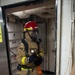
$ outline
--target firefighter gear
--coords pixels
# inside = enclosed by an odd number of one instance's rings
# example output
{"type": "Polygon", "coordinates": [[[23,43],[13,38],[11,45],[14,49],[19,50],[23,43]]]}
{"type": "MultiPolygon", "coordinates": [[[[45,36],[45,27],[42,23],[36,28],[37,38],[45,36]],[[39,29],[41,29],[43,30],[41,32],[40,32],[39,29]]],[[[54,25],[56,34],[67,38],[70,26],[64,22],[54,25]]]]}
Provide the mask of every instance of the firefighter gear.
{"type": "Polygon", "coordinates": [[[25,40],[24,38],[22,42],[21,40],[21,44],[18,46],[17,50],[17,54],[16,58],[18,62],[17,70],[18,69],[17,75],[42,75],[42,71],[41,71],[40,67],[37,66],[41,66],[40,65],[42,62],[44,56],[44,52],[42,48],[41,47],[40,42],[42,41],[35,41],[31,38],[35,38],[34,37],[36,38],[36,40],[40,40],[36,37],[35,36],[36,36],[38,35],[34,33],[36,33],[36,30],[38,30],[37,24],[34,22],[30,21],[26,23],[24,27],[25,40]],[[34,36],[31,35],[33,34],[34,36]],[[39,74],[38,72],[39,69],[39,74]]]}
{"type": "Polygon", "coordinates": [[[37,29],[38,27],[38,26],[35,22],[31,21],[27,22],[24,26],[24,31],[28,30],[28,31],[37,29]]]}
{"type": "Polygon", "coordinates": [[[32,40],[37,43],[41,42],[41,38],[39,36],[39,32],[38,27],[36,23],[32,21],[30,21],[26,23],[24,27],[24,32],[28,32],[29,35],[32,40]],[[33,31],[32,32],[30,35],[29,31],[33,31]]]}

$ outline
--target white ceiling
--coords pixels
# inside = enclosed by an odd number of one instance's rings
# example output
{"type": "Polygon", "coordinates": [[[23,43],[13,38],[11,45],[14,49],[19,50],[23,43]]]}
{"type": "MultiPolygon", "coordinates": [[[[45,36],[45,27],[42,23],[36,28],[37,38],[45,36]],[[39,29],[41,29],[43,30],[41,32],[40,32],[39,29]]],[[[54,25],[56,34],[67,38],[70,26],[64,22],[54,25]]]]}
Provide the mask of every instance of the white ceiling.
{"type": "Polygon", "coordinates": [[[43,18],[51,18],[55,16],[55,11],[54,7],[46,6],[41,7],[32,9],[30,9],[21,11],[12,13],[12,14],[17,16],[22,19],[24,18],[28,18],[29,16],[33,14],[43,18]]]}

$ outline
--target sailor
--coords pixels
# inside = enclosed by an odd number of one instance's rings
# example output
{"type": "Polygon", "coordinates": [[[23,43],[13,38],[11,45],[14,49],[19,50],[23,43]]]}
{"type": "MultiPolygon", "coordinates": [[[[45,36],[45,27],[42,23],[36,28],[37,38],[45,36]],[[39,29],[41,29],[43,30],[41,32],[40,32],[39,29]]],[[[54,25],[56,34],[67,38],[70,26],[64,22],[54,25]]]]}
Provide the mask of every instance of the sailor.
{"type": "Polygon", "coordinates": [[[24,26],[24,30],[23,35],[24,37],[21,42],[17,49],[17,53],[16,57],[18,64],[17,68],[18,70],[17,75],[42,75],[42,71],[40,67],[41,62],[42,63],[44,56],[44,52],[41,46],[41,39],[39,35],[39,31],[38,26],[34,21],[28,21],[24,26]]]}

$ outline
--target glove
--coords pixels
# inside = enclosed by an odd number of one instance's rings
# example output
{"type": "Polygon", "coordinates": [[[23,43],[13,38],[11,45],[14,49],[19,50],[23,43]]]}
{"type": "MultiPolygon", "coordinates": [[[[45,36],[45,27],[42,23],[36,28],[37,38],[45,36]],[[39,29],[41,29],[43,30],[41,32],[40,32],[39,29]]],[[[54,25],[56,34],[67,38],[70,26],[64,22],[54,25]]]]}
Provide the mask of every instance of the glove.
{"type": "Polygon", "coordinates": [[[42,63],[43,60],[41,56],[39,56],[38,55],[37,60],[34,61],[34,63],[37,67],[38,66],[42,63]]]}
{"type": "Polygon", "coordinates": [[[21,71],[21,65],[19,63],[17,66],[17,70],[21,71]]]}
{"type": "Polygon", "coordinates": [[[36,55],[32,55],[28,57],[29,64],[30,63],[36,61],[37,56],[36,55]]]}

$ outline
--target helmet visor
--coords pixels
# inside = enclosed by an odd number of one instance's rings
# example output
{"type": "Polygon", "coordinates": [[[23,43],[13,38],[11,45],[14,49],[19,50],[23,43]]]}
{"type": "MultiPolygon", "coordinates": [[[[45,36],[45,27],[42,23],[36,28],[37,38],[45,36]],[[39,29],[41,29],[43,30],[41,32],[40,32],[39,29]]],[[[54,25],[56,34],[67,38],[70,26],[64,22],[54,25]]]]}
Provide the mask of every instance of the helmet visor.
{"type": "Polygon", "coordinates": [[[37,42],[41,42],[41,39],[39,34],[39,30],[37,29],[36,29],[32,31],[31,37],[37,42]]]}

